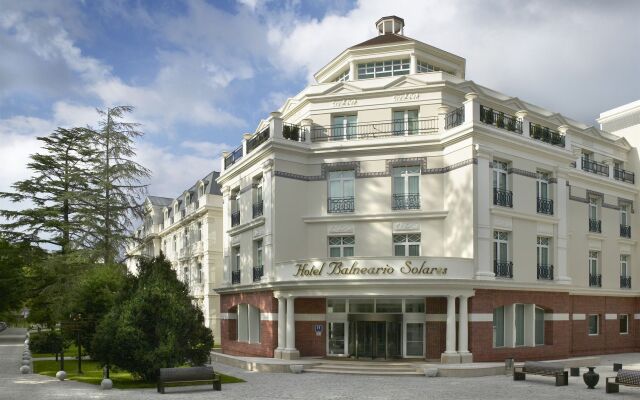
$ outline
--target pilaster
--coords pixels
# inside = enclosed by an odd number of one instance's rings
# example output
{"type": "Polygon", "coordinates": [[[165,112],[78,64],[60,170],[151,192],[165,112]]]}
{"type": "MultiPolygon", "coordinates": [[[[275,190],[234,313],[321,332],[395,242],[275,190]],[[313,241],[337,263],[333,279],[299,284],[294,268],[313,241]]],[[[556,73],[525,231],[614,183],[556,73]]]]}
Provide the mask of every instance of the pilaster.
{"type": "Polygon", "coordinates": [[[463,102],[465,115],[465,123],[476,123],[480,121],[480,105],[479,103],[478,94],[474,92],[470,92],[465,95],[466,101],[463,102]]]}
{"type": "Polygon", "coordinates": [[[491,149],[482,146],[476,145],[477,168],[475,168],[474,191],[476,195],[476,206],[474,210],[475,224],[477,231],[475,265],[475,275],[476,279],[492,279],[496,276],[493,271],[491,249],[492,239],[490,209],[492,200],[492,179],[490,165],[493,157],[491,149]]]}
{"type": "Polygon", "coordinates": [[[517,112],[516,111],[515,115],[521,123],[522,125],[522,133],[523,137],[530,137],[530,122],[528,118],[527,119],[528,112],[525,110],[521,110],[517,112]]]}

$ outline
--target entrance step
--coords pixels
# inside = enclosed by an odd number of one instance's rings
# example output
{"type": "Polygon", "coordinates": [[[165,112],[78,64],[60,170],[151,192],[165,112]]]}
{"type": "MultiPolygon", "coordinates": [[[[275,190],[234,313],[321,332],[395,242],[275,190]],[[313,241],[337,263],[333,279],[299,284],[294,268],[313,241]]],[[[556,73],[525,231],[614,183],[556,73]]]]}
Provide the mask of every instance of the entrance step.
{"type": "Polygon", "coordinates": [[[318,373],[348,374],[367,375],[383,375],[406,376],[421,376],[424,374],[418,371],[417,364],[408,363],[394,362],[356,361],[341,361],[335,362],[325,361],[304,369],[305,372],[318,373]]]}

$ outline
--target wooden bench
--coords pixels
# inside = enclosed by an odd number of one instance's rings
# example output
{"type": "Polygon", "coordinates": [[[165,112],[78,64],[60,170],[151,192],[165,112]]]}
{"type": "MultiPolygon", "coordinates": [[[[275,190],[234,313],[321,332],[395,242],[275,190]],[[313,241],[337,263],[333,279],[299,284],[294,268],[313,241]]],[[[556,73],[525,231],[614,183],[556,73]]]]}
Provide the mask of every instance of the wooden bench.
{"type": "Polygon", "coordinates": [[[164,394],[167,384],[182,384],[186,383],[199,384],[212,383],[213,390],[217,391],[221,391],[221,380],[219,375],[214,373],[213,367],[191,367],[187,368],[161,368],[159,374],[157,386],[157,392],[164,394]]]}
{"type": "Polygon", "coordinates": [[[606,393],[619,393],[619,386],[622,385],[632,387],[640,387],[640,371],[636,370],[620,369],[615,377],[606,377],[606,393]]]}
{"type": "Polygon", "coordinates": [[[564,365],[559,363],[545,362],[540,362],[526,361],[523,366],[514,368],[513,377],[514,381],[519,380],[525,380],[527,374],[531,374],[545,376],[554,376],[556,380],[555,386],[564,386],[568,385],[568,371],[565,371],[564,365]]]}

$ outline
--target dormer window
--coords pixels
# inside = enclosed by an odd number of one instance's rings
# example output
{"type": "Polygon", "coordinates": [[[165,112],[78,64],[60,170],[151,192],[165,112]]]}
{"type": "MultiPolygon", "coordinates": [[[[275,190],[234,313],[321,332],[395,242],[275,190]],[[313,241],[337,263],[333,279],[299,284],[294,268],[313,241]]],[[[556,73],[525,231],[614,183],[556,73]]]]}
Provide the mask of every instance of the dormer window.
{"type": "Polygon", "coordinates": [[[368,79],[382,77],[405,75],[409,74],[410,70],[410,58],[405,59],[400,59],[362,63],[358,64],[358,79],[368,79]]]}
{"type": "Polygon", "coordinates": [[[349,80],[349,69],[346,69],[346,70],[339,74],[335,80],[335,82],[344,82],[349,80]]]}
{"type": "Polygon", "coordinates": [[[205,189],[205,185],[203,184],[202,183],[199,187],[199,198],[203,197],[205,193],[204,194],[205,189]]]}
{"type": "Polygon", "coordinates": [[[435,72],[442,71],[452,75],[454,75],[454,73],[450,71],[444,70],[441,68],[425,62],[418,60],[417,62],[416,69],[417,73],[422,73],[435,72]]]}

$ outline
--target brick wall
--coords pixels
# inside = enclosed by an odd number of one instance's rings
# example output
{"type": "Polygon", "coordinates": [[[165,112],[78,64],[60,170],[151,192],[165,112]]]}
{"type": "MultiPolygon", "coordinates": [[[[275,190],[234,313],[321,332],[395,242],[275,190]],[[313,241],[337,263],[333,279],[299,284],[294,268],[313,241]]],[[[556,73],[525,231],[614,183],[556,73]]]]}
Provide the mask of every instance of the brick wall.
{"type": "MultiPolygon", "coordinates": [[[[446,322],[438,321],[427,321],[425,328],[426,354],[426,359],[440,360],[441,354],[446,350],[446,322]]],[[[447,304],[447,298],[442,298],[428,297],[426,300],[426,314],[437,314],[439,315],[446,314],[447,304]]]]}
{"type": "MultiPolygon", "coordinates": [[[[326,356],[326,339],[327,325],[324,318],[316,321],[296,321],[296,346],[299,351],[301,356],[326,356]],[[315,324],[323,325],[322,335],[317,336],[315,332],[315,324]]],[[[326,298],[295,298],[295,314],[319,314],[326,315],[326,298]]]]}
{"type": "MultiPolygon", "coordinates": [[[[277,346],[277,321],[262,320],[260,323],[260,343],[255,343],[237,342],[237,321],[232,319],[221,320],[221,344],[224,353],[233,355],[248,356],[273,357],[273,351],[277,346]]],[[[277,301],[273,296],[272,292],[260,292],[229,294],[221,295],[221,313],[237,313],[237,304],[249,304],[258,308],[261,313],[273,313],[277,314],[277,301]]]]}

